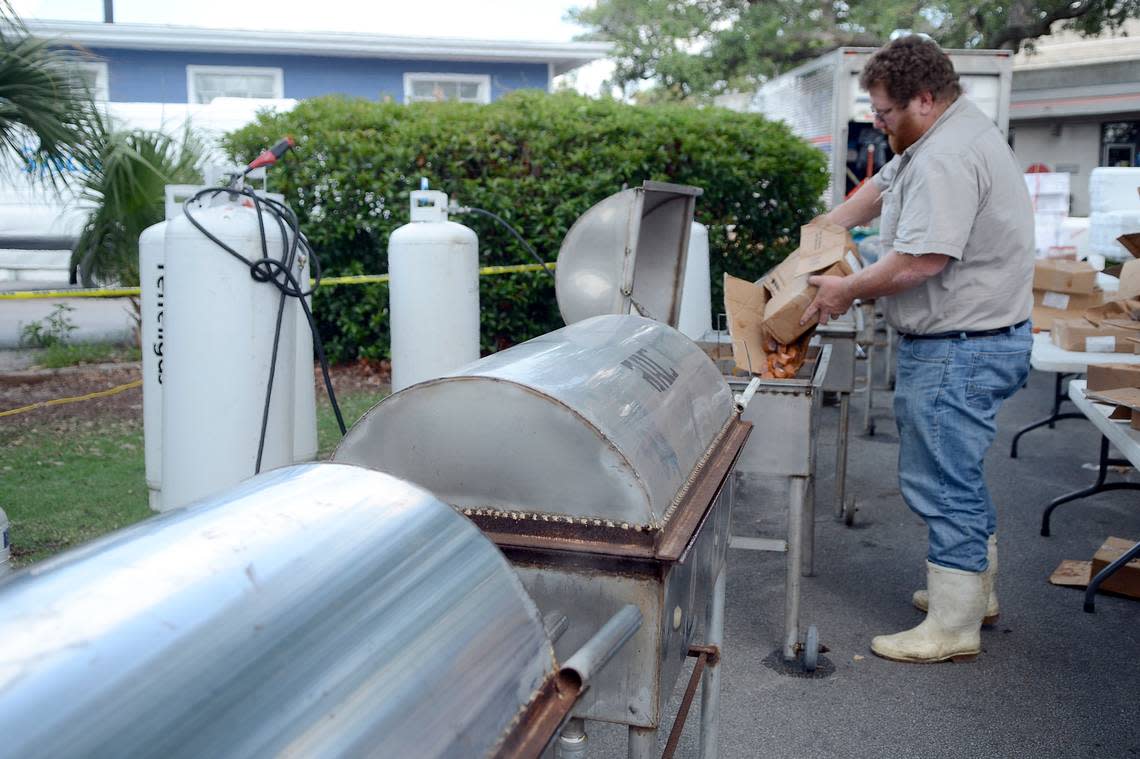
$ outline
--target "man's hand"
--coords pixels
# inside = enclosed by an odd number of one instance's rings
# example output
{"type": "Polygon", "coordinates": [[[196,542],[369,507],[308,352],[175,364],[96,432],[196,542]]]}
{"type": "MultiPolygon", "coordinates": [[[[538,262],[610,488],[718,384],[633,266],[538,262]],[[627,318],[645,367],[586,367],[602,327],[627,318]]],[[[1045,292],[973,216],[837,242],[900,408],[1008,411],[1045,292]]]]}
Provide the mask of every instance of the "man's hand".
{"type": "Polygon", "coordinates": [[[846,277],[820,275],[810,276],[808,281],[809,285],[817,287],[818,291],[815,298],[811,304],[805,311],[800,321],[801,326],[817,319],[819,324],[823,325],[828,323],[829,319],[836,319],[842,316],[851,306],[854,299],[850,294],[846,277]]]}

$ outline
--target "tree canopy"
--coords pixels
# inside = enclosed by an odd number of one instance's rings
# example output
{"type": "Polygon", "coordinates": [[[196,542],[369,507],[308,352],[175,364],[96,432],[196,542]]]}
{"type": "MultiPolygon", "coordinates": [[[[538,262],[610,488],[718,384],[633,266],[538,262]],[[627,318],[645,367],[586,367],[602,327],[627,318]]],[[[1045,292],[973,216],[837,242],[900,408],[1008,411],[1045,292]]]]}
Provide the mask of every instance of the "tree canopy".
{"type": "Polygon", "coordinates": [[[1140,0],[935,0],[931,3],[903,0],[599,0],[595,6],[571,9],[568,17],[591,30],[587,37],[615,42],[615,85],[654,81],[656,98],[676,100],[705,97],[734,89],[746,89],[767,78],[841,46],[879,46],[898,30],[926,33],[947,48],[1002,48],[1017,51],[1045,34],[1067,28],[1089,36],[1120,29],[1124,22],[1140,15],[1140,0]]]}

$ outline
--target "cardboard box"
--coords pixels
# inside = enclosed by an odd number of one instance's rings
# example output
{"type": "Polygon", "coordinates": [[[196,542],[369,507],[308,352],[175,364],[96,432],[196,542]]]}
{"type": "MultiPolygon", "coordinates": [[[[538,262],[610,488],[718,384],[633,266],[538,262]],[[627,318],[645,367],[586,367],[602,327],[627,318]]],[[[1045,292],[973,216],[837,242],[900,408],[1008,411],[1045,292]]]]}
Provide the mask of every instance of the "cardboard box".
{"type": "MultiPolygon", "coordinates": [[[[1100,585],[1100,590],[1118,593],[1134,598],[1140,599],[1140,556],[1122,566],[1100,585]]],[[[1095,554],[1092,561],[1090,579],[1133,547],[1136,542],[1110,536],[1095,554]]]]}
{"type": "Polygon", "coordinates": [[[1064,293],[1093,293],[1096,288],[1096,269],[1086,262],[1049,258],[1035,261],[1033,285],[1034,290],[1049,291],[1064,293]]]}
{"type": "Polygon", "coordinates": [[[1117,326],[1106,321],[1099,326],[1083,319],[1057,319],[1052,325],[1051,334],[1053,342],[1064,350],[1083,352],[1114,353],[1132,353],[1131,339],[1140,334],[1136,330],[1117,326]]]}
{"type": "Polygon", "coordinates": [[[1087,369],[1087,379],[1086,390],[1092,392],[1121,388],[1140,388],[1140,365],[1135,364],[1107,363],[1105,364],[1090,364],[1087,369]]]}
{"type": "Polygon", "coordinates": [[[1031,321],[1035,331],[1050,331],[1054,323],[1058,320],[1079,318],[1079,312],[1064,311],[1057,309],[1052,309],[1036,306],[1032,310],[1031,317],[1031,321]]]}
{"type": "Polygon", "coordinates": [[[1130,419],[1132,428],[1137,430],[1137,424],[1140,424],[1140,388],[1126,387],[1093,392],[1086,390],[1086,398],[1097,402],[1114,405],[1116,409],[1111,418],[1116,419],[1130,419]]]}
{"type": "Polygon", "coordinates": [[[815,297],[817,288],[808,285],[808,277],[817,274],[846,276],[863,268],[856,246],[845,227],[818,221],[814,221],[801,228],[800,246],[786,259],[756,284],[768,292],[764,312],[763,331],[781,343],[791,344],[816,325],[810,323],[801,326],[800,319],[815,297]]]}
{"type": "Polygon", "coordinates": [[[1099,324],[1106,320],[1127,320],[1140,321],[1140,300],[1128,299],[1129,300],[1114,299],[1103,304],[1086,310],[1083,315],[1089,321],[1095,324],[1099,324]]]}
{"type": "Polygon", "coordinates": [[[1055,310],[1074,312],[1074,317],[1081,316],[1086,309],[1098,307],[1104,303],[1104,291],[1097,290],[1087,293],[1073,293],[1034,289],[1034,305],[1055,310]]]}
{"type": "Polygon", "coordinates": [[[1119,243],[1135,258],[1140,258],[1140,233],[1127,233],[1116,238],[1119,243]]]}
{"type": "Polygon", "coordinates": [[[764,312],[768,299],[768,292],[762,286],[732,276],[726,273],[724,277],[724,297],[726,316],[732,341],[733,360],[738,367],[748,369],[754,366],[756,373],[760,373],[765,366],[765,337],[763,329],[764,312]]]}
{"type": "Polygon", "coordinates": [[[1120,275],[1120,282],[1117,298],[1124,299],[1140,298],[1140,259],[1134,259],[1124,263],[1120,275]]]}

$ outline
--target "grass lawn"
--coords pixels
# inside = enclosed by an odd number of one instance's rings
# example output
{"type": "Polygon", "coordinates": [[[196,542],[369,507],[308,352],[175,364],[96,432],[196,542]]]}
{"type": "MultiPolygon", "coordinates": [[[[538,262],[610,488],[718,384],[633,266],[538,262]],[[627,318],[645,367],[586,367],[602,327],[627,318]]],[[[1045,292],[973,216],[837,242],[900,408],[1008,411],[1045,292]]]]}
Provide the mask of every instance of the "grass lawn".
{"type": "MultiPolygon", "coordinates": [[[[78,421],[70,424],[6,430],[0,423],[0,503],[11,522],[13,564],[18,568],[150,516],[145,480],[142,421],[113,419],[78,421]]],[[[327,458],[341,436],[328,403],[318,403],[319,458],[327,458]]],[[[339,398],[343,416],[349,426],[377,401],[375,393],[357,392],[339,398]]]]}

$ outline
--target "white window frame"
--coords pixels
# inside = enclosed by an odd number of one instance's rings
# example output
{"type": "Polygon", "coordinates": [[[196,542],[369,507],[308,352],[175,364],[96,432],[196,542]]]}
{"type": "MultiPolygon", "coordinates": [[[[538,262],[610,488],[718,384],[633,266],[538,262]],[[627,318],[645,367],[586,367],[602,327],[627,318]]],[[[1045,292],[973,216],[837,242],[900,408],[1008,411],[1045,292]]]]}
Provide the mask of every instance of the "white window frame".
{"type": "Polygon", "coordinates": [[[404,104],[414,102],[412,98],[413,84],[418,81],[433,81],[467,83],[476,83],[479,87],[479,97],[477,101],[459,101],[463,102],[475,102],[486,104],[491,103],[491,76],[484,74],[466,74],[423,72],[407,72],[403,75],[404,91],[404,104]]]}
{"type": "Polygon", "coordinates": [[[77,70],[94,72],[94,87],[92,91],[93,99],[97,101],[105,101],[109,100],[109,81],[108,66],[107,62],[99,61],[79,61],[72,64],[77,70]]]}
{"type": "Polygon", "coordinates": [[[271,74],[273,78],[273,84],[274,92],[270,97],[274,99],[280,99],[284,97],[283,90],[283,69],[275,67],[251,67],[216,65],[186,65],[187,85],[187,102],[195,105],[198,101],[195,83],[195,75],[201,73],[217,75],[260,75],[271,74]]]}

